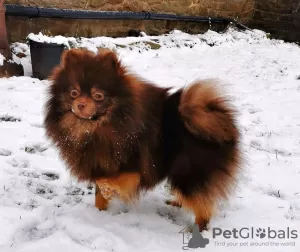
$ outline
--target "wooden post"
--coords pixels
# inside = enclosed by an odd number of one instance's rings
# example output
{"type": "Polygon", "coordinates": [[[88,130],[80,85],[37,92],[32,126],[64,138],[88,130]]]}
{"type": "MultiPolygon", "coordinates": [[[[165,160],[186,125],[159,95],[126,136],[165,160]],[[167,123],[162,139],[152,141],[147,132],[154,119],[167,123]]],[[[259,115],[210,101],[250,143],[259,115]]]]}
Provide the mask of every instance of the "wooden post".
{"type": "Polygon", "coordinates": [[[6,10],[4,4],[4,0],[0,0],[0,53],[7,59],[11,58],[11,54],[7,38],[6,24],[5,17],[5,12],[6,10]]]}
{"type": "Polygon", "coordinates": [[[0,78],[4,77],[17,76],[22,76],[24,75],[24,71],[23,66],[12,61],[11,62],[12,56],[12,55],[8,41],[7,36],[5,13],[6,10],[4,4],[4,0],[0,0],[0,54],[2,54],[5,58],[3,65],[0,66],[0,78]]]}

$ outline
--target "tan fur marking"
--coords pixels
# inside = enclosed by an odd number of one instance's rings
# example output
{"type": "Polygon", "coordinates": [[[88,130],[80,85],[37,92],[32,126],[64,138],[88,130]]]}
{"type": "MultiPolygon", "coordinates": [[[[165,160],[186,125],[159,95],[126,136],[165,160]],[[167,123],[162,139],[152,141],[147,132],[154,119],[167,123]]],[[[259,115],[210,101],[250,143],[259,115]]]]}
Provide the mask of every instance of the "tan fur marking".
{"type": "Polygon", "coordinates": [[[126,202],[130,201],[131,200],[137,196],[139,186],[140,182],[140,175],[139,173],[131,172],[133,173],[127,172],[129,173],[121,173],[120,175],[108,178],[102,178],[96,181],[96,182],[100,189],[103,196],[104,197],[108,200],[112,198],[117,197],[126,202]]]}
{"type": "Polygon", "coordinates": [[[200,232],[201,231],[206,230],[210,219],[212,217],[214,208],[214,200],[207,195],[204,195],[200,193],[192,197],[184,197],[179,191],[175,191],[174,194],[175,194],[177,199],[177,203],[182,205],[185,209],[193,211],[193,212],[195,216],[195,223],[199,225],[200,232]]]}
{"type": "Polygon", "coordinates": [[[108,205],[108,200],[104,198],[102,194],[98,185],[96,183],[95,203],[95,206],[100,210],[106,210],[108,205]]]}

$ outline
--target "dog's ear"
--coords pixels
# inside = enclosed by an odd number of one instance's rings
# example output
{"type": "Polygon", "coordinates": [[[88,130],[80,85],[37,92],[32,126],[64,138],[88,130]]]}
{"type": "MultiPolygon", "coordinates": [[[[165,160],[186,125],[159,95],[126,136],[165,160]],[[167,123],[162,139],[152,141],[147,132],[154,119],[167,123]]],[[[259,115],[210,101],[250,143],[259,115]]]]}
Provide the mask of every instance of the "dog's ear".
{"type": "Polygon", "coordinates": [[[111,69],[118,71],[120,69],[121,65],[120,61],[117,56],[115,52],[109,49],[105,48],[102,48],[98,50],[98,54],[97,56],[100,62],[100,64],[106,68],[111,69]]]}
{"type": "Polygon", "coordinates": [[[69,50],[65,50],[62,54],[61,59],[61,64],[64,68],[69,65],[72,64],[79,62],[81,57],[82,57],[82,53],[81,50],[77,49],[73,49],[69,50]]]}

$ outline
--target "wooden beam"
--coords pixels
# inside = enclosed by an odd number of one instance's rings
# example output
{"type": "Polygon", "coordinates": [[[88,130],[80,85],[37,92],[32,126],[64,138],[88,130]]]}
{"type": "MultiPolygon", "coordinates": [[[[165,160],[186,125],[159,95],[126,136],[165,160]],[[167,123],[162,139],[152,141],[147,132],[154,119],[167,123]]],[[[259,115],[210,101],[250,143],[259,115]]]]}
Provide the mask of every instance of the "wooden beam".
{"type": "Polygon", "coordinates": [[[0,52],[6,59],[10,59],[11,57],[10,47],[9,46],[7,36],[6,26],[5,13],[6,10],[5,9],[4,0],[0,0],[0,52]]]}

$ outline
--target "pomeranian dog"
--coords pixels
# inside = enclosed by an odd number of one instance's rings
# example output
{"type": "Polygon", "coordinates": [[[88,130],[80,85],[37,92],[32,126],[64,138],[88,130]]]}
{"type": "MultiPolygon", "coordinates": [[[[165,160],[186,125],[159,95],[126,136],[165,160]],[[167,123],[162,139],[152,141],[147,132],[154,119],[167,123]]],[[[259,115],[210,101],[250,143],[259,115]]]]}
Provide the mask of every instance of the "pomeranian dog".
{"type": "Polygon", "coordinates": [[[135,199],[142,190],[149,190],[166,179],[170,186],[175,199],[165,203],[194,211],[195,223],[199,225],[200,230],[206,229],[218,200],[227,198],[235,181],[241,158],[241,152],[239,146],[240,134],[236,123],[235,110],[219,92],[212,81],[207,80],[195,82],[170,95],[168,88],[162,88],[138,77],[128,71],[114,52],[104,48],[96,54],[83,49],[72,49],[63,53],[60,65],[55,68],[51,76],[52,83],[49,88],[49,95],[46,105],[45,126],[47,135],[56,147],[73,175],[79,180],[96,183],[95,206],[101,210],[105,210],[110,200],[115,197],[128,201],[135,199]]]}

